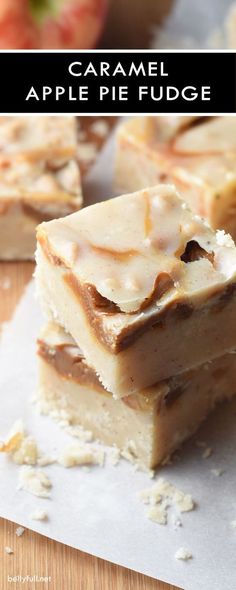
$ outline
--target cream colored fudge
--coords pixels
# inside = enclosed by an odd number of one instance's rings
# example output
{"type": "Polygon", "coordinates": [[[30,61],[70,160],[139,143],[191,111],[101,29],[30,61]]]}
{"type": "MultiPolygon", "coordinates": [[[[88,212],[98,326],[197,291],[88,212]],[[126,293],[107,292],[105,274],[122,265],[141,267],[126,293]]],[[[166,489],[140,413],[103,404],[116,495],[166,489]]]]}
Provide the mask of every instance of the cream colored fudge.
{"type": "Polygon", "coordinates": [[[236,392],[235,374],[236,370],[236,354],[227,354],[194,370],[189,371],[119,400],[115,400],[102,386],[93,370],[88,366],[80,348],[76,345],[72,338],[56,325],[51,323],[42,330],[38,343],[39,369],[39,397],[42,411],[57,417],[66,417],[71,424],[79,424],[93,433],[95,439],[109,445],[115,445],[124,453],[125,457],[135,460],[144,467],[153,468],[162,462],[191,435],[196,431],[202,421],[218,402],[232,397],[236,392]]]}
{"type": "Polygon", "coordinates": [[[77,126],[75,117],[68,116],[4,116],[0,117],[0,154],[25,156],[31,161],[45,159],[53,168],[57,161],[61,164],[70,157],[74,157],[76,149],[76,142],[77,126]]]}
{"type": "Polygon", "coordinates": [[[117,397],[122,397],[219,356],[235,347],[236,337],[236,249],[231,238],[220,231],[216,233],[198,216],[194,215],[172,186],[160,185],[149,189],[112,199],[86,208],[65,218],[41,224],[38,228],[37,270],[36,274],[39,297],[46,313],[66,329],[81,347],[87,361],[95,370],[104,386],[117,397]]]}
{"type": "Polygon", "coordinates": [[[116,184],[119,191],[132,191],[155,185],[159,182],[174,183],[183,197],[198,214],[207,218],[212,227],[222,229],[228,232],[236,239],[236,117],[218,117],[164,116],[138,118],[126,121],[120,125],[117,135],[116,184]]]}
{"type": "Polygon", "coordinates": [[[79,209],[82,201],[80,174],[76,158],[77,143],[76,138],[76,122],[74,117],[0,117],[0,259],[4,260],[19,259],[33,259],[36,244],[35,235],[35,229],[39,222],[67,215],[79,209]]]}

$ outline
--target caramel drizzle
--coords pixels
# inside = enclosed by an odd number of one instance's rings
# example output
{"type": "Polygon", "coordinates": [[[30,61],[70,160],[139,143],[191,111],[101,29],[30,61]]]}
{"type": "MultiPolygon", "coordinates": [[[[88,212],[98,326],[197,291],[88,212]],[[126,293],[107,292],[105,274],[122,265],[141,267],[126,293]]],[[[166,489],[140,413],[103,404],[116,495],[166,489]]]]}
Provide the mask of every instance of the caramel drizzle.
{"type": "Polygon", "coordinates": [[[53,366],[56,371],[65,378],[76,382],[79,384],[83,384],[91,387],[99,392],[109,395],[103,388],[96,375],[95,371],[87,365],[79,348],[75,345],[61,344],[51,346],[42,340],[38,339],[37,343],[38,347],[37,352],[38,356],[42,357],[46,362],[53,366]],[[75,356],[70,355],[70,348],[74,348],[76,352],[75,356]]]}
{"type": "Polygon", "coordinates": [[[91,249],[97,253],[102,254],[113,257],[121,261],[125,261],[128,257],[139,255],[140,255],[140,252],[134,249],[124,250],[126,251],[119,251],[111,249],[101,246],[96,246],[92,244],[90,244],[91,249]]]}
{"type": "Polygon", "coordinates": [[[59,256],[55,255],[50,247],[48,239],[44,233],[40,231],[40,228],[37,233],[37,240],[41,247],[46,257],[51,264],[55,266],[65,266],[65,269],[66,268],[65,264],[59,256]]]}
{"type": "Polygon", "coordinates": [[[7,152],[4,147],[0,147],[0,156],[5,155],[10,159],[14,159],[16,156],[18,160],[22,159],[23,160],[27,159],[29,162],[33,163],[37,162],[41,159],[48,160],[52,162],[53,159],[65,159],[67,160],[75,157],[75,147],[73,146],[64,147],[53,145],[48,146],[46,145],[43,147],[38,147],[32,146],[32,148],[23,147],[17,151],[17,149],[11,152],[7,152]]]}
{"type": "Polygon", "coordinates": [[[144,233],[146,239],[148,237],[152,230],[153,225],[152,227],[151,210],[150,201],[147,193],[146,192],[143,194],[145,206],[144,223],[144,233]]]}

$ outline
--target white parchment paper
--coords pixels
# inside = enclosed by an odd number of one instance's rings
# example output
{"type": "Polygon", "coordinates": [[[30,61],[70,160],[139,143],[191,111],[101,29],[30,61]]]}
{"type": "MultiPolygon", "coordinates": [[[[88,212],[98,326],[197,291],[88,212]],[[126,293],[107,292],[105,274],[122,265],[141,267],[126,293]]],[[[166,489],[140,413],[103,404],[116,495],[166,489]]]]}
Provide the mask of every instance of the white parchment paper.
{"type": "MultiPolygon", "coordinates": [[[[133,466],[122,460],[117,466],[93,467],[88,473],[80,468],[65,469],[56,464],[43,468],[53,483],[51,500],[41,499],[17,489],[19,468],[4,456],[0,456],[0,515],[54,539],[113,562],[176,585],[187,590],[234,590],[236,586],[236,532],[229,523],[236,518],[236,478],[235,459],[236,437],[236,402],[219,408],[198,434],[197,438],[206,441],[213,449],[212,456],[205,461],[202,457],[202,449],[196,447],[194,441],[187,444],[172,465],[167,466],[158,473],[181,489],[192,494],[197,503],[197,508],[192,512],[181,515],[183,526],[176,530],[172,522],[177,513],[170,512],[168,526],[162,526],[147,520],[144,507],[136,496],[139,491],[153,483],[147,474],[135,472],[133,466]],[[49,522],[31,521],[30,514],[37,508],[43,508],[49,512],[49,522]],[[177,561],[173,555],[182,545],[194,554],[190,562],[177,561]],[[211,472],[215,467],[226,470],[221,477],[217,477],[211,472]]],[[[48,417],[39,416],[29,400],[37,390],[37,374],[35,354],[35,342],[42,320],[40,311],[34,296],[34,286],[33,281],[28,287],[10,324],[5,328],[0,345],[0,434],[5,435],[15,419],[22,418],[28,431],[35,436],[40,448],[50,454],[73,440],[48,417]]],[[[107,197],[111,192],[110,180],[112,171],[113,143],[109,142],[91,174],[87,184],[87,199],[93,200],[96,195],[107,197]]]]}

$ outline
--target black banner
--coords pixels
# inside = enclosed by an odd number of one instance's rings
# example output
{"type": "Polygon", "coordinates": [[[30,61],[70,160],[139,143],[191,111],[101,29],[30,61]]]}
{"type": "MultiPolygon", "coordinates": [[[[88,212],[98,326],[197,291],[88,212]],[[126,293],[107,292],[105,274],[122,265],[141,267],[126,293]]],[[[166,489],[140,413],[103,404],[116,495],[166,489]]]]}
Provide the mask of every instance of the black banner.
{"type": "Polygon", "coordinates": [[[128,113],[236,113],[236,54],[231,52],[227,53],[211,52],[130,52],[99,51],[91,52],[28,52],[0,52],[1,85],[0,100],[0,113],[7,113],[108,113],[113,114],[128,113]]]}

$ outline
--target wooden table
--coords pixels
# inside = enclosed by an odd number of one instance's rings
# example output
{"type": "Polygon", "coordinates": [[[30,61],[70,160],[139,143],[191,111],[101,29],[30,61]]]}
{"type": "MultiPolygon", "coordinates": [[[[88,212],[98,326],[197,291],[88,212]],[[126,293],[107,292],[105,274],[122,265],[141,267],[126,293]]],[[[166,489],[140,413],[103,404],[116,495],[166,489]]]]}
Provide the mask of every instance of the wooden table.
{"type": "MultiPolygon", "coordinates": [[[[17,525],[0,518],[0,590],[9,590],[10,588],[26,590],[129,590],[176,590],[173,586],[164,584],[145,576],[107,562],[46,538],[27,529],[21,537],[17,537],[15,533],[17,525]],[[18,576],[51,576],[51,582],[40,582],[12,583],[8,580],[8,576],[18,576]],[[10,555],[5,553],[5,546],[10,546],[15,552],[10,555]]],[[[30,279],[34,268],[33,263],[0,263],[0,322],[4,322],[9,320],[16,304],[23,292],[25,286],[30,279]],[[1,285],[6,287],[8,278],[11,286],[5,290],[1,285]]]]}

